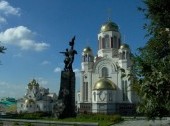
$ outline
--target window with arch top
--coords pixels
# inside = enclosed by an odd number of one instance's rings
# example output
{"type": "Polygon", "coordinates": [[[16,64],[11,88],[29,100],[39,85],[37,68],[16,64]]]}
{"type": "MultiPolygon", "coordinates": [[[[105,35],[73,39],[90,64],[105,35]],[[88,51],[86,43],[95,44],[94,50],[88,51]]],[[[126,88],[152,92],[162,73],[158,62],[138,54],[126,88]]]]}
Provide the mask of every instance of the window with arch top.
{"type": "Polygon", "coordinates": [[[114,42],[113,47],[116,48],[118,47],[117,41],[117,37],[115,36],[114,35],[113,42],[114,42]]]}
{"type": "Polygon", "coordinates": [[[94,101],[96,101],[96,92],[93,93],[94,97],[94,101]]]}
{"type": "Polygon", "coordinates": [[[101,73],[102,71],[102,77],[108,77],[109,76],[108,72],[108,68],[107,67],[103,67],[101,73]]]}
{"type": "Polygon", "coordinates": [[[106,35],[104,38],[103,48],[110,48],[110,46],[109,35],[106,35]]]}

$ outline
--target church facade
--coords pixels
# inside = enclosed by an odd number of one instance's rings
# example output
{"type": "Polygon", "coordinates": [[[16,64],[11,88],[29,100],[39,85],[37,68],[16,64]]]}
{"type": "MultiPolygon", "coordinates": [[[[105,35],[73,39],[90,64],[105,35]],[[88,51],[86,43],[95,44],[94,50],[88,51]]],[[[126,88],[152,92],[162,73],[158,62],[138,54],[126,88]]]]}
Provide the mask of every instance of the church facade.
{"type": "Polygon", "coordinates": [[[53,107],[55,103],[57,100],[57,95],[54,93],[49,93],[49,89],[44,88],[39,86],[39,85],[34,78],[28,85],[28,87],[26,93],[24,97],[17,100],[17,113],[28,113],[41,112],[52,113],[53,111],[53,107]]]}
{"type": "Polygon", "coordinates": [[[91,48],[89,47],[84,48],[82,54],[81,71],[80,88],[80,92],[77,93],[77,108],[79,112],[83,113],[87,112],[88,113],[107,113],[105,114],[118,113],[125,114],[125,115],[134,113],[135,105],[138,100],[136,94],[131,90],[130,81],[127,76],[122,78],[122,74],[121,69],[125,69],[124,70],[127,75],[130,71],[132,65],[130,57],[131,53],[130,47],[126,44],[121,42],[121,35],[118,25],[111,21],[109,21],[102,25],[100,31],[98,35],[98,51],[95,57],[91,48]]]}

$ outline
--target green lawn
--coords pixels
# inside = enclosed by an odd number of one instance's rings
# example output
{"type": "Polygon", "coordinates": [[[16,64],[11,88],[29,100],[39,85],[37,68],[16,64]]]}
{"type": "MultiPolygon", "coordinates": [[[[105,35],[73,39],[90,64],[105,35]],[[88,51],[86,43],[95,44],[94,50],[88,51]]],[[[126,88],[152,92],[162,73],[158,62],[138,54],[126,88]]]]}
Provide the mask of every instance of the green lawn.
{"type": "Polygon", "coordinates": [[[86,122],[84,123],[91,122],[98,123],[99,125],[100,126],[107,126],[113,124],[118,123],[124,120],[123,119],[120,115],[114,115],[98,114],[80,114],[75,117],[62,119],[58,119],[50,116],[50,115],[45,117],[45,115],[41,113],[31,113],[33,114],[29,113],[23,113],[16,116],[15,116],[16,118],[21,119],[25,119],[38,120],[36,119],[41,120],[41,119],[46,120],[53,121],[68,122],[86,122]]]}
{"type": "Polygon", "coordinates": [[[46,118],[46,120],[60,121],[65,122],[95,122],[99,123],[99,126],[107,126],[113,124],[118,123],[124,120],[123,119],[120,115],[112,115],[96,114],[83,114],[81,115],[76,116],[78,117],[72,118],[61,119],[51,118],[46,118]]]}

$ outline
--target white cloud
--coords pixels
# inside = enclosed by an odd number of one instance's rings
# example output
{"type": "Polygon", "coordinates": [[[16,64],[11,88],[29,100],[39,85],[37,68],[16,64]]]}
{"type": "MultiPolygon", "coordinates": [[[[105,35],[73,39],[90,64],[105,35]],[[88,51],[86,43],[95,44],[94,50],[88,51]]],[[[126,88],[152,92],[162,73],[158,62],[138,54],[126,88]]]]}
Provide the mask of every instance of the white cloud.
{"type": "Polygon", "coordinates": [[[5,18],[0,16],[0,24],[5,23],[7,22],[5,18]]]}
{"type": "Polygon", "coordinates": [[[79,69],[75,69],[73,70],[75,73],[79,73],[81,71],[79,69]]]}
{"type": "Polygon", "coordinates": [[[2,0],[1,2],[0,0],[0,14],[4,15],[2,14],[7,15],[15,15],[19,16],[20,14],[19,10],[20,12],[20,8],[15,8],[10,5],[7,1],[2,0]]]}
{"type": "Polygon", "coordinates": [[[7,86],[9,86],[7,82],[3,81],[1,82],[0,83],[0,87],[3,86],[9,87],[7,86]]]}
{"type": "Polygon", "coordinates": [[[56,67],[54,70],[54,72],[58,73],[56,72],[61,72],[61,68],[59,67],[56,67]]]}
{"type": "MultiPolygon", "coordinates": [[[[49,47],[49,44],[48,44],[44,42],[36,42],[33,38],[35,35],[35,33],[34,33],[26,27],[22,26],[20,26],[16,27],[7,29],[3,32],[0,33],[0,40],[4,42],[4,43],[11,44],[19,46],[22,50],[29,50],[31,49],[35,51],[41,51],[49,47]]],[[[7,22],[6,17],[10,15],[20,16],[20,8],[16,8],[10,5],[7,1],[3,0],[2,1],[0,0],[0,24],[5,23],[7,22]]]]}
{"type": "Polygon", "coordinates": [[[18,57],[18,58],[22,57],[22,53],[16,53],[18,54],[14,54],[13,57],[18,57]]]}
{"type": "Polygon", "coordinates": [[[39,77],[36,79],[40,85],[41,86],[45,87],[48,86],[48,81],[46,80],[42,77],[39,77]]]}
{"type": "Polygon", "coordinates": [[[7,82],[3,81],[1,81],[0,84],[1,89],[0,92],[0,97],[13,97],[18,98],[23,97],[24,94],[26,90],[25,89],[26,85],[20,84],[11,84],[7,82]]]}
{"type": "Polygon", "coordinates": [[[43,65],[48,65],[52,62],[45,60],[40,64],[43,65]]]}
{"type": "Polygon", "coordinates": [[[49,44],[45,43],[46,42],[43,42],[39,43],[34,43],[34,46],[36,51],[40,51],[44,50],[49,47],[49,44]]]}
{"type": "Polygon", "coordinates": [[[75,69],[72,71],[76,73],[75,74],[76,78],[80,78],[80,70],[79,69],[75,69]]]}
{"type": "MultiPolygon", "coordinates": [[[[3,97],[13,97],[17,99],[19,98],[23,98],[26,92],[27,87],[29,82],[19,83],[15,84],[17,83],[14,83],[6,81],[0,81],[0,100],[3,97]]],[[[39,85],[45,88],[49,88],[50,92],[56,92],[57,94],[59,87],[58,87],[59,85],[54,84],[56,83],[51,83],[46,79],[42,77],[35,77],[36,81],[40,84],[39,85]]],[[[29,80],[32,81],[32,79],[29,80]]],[[[58,81],[57,83],[59,83],[58,81]]]]}
{"type": "Polygon", "coordinates": [[[50,45],[44,42],[36,42],[33,38],[35,35],[36,34],[27,28],[28,27],[22,26],[17,26],[19,27],[10,28],[6,30],[5,31],[0,33],[0,39],[3,43],[10,44],[18,46],[23,50],[31,50],[29,49],[36,51],[41,51],[48,48],[49,46],[50,45]]]}
{"type": "MultiPolygon", "coordinates": [[[[73,69],[73,73],[74,71],[77,77],[78,76],[80,75],[80,70],[78,69],[73,69]]],[[[55,73],[60,72],[61,72],[62,69],[60,67],[56,67],[54,70],[54,72],[57,72],[55,73]]]]}
{"type": "Polygon", "coordinates": [[[3,0],[1,1],[0,2],[0,24],[6,23],[7,22],[6,17],[7,19],[7,16],[11,15],[20,16],[20,8],[16,8],[10,5],[7,1],[3,0]]]}

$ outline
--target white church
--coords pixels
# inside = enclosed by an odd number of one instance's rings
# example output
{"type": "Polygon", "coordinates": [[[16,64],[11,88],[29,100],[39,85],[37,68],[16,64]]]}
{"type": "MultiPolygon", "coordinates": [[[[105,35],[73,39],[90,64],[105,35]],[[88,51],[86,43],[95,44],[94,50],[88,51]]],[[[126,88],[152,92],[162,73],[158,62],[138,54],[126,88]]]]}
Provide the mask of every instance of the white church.
{"type": "Polygon", "coordinates": [[[48,87],[47,89],[42,87],[41,88],[39,84],[34,78],[28,85],[25,96],[24,97],[17,100],[17,113],[27,113],[42,112],[51,113],[53,111],[53,107],[55,103],[57,100],[57,95],[54,93],[50,93],[48,87]]]}
{"type": "Polygon", "coordinates": [[[84,48],[82,53],[81,72],[80,86],[80,90],[77,94],[77,106],[78,112],[85,113],[103,113],[107,114],[118,113],[126,115],[133,114],[135,110],[135,106],[138,101],[137,97],[131,89],[130,82],[127,77],[122,78],[122,73],[120,69],[123,68],[127,75],[130,71],[131,65],[132,65],[130,57],[131,51],[129,46],[121,41],[121,36],[118,25],[113,22],[109,20],[109,21],[102,25],[100,31],[98,35],[98,50],[97,55],[94,56],[92,49],[89,47],[84,48]]]}

